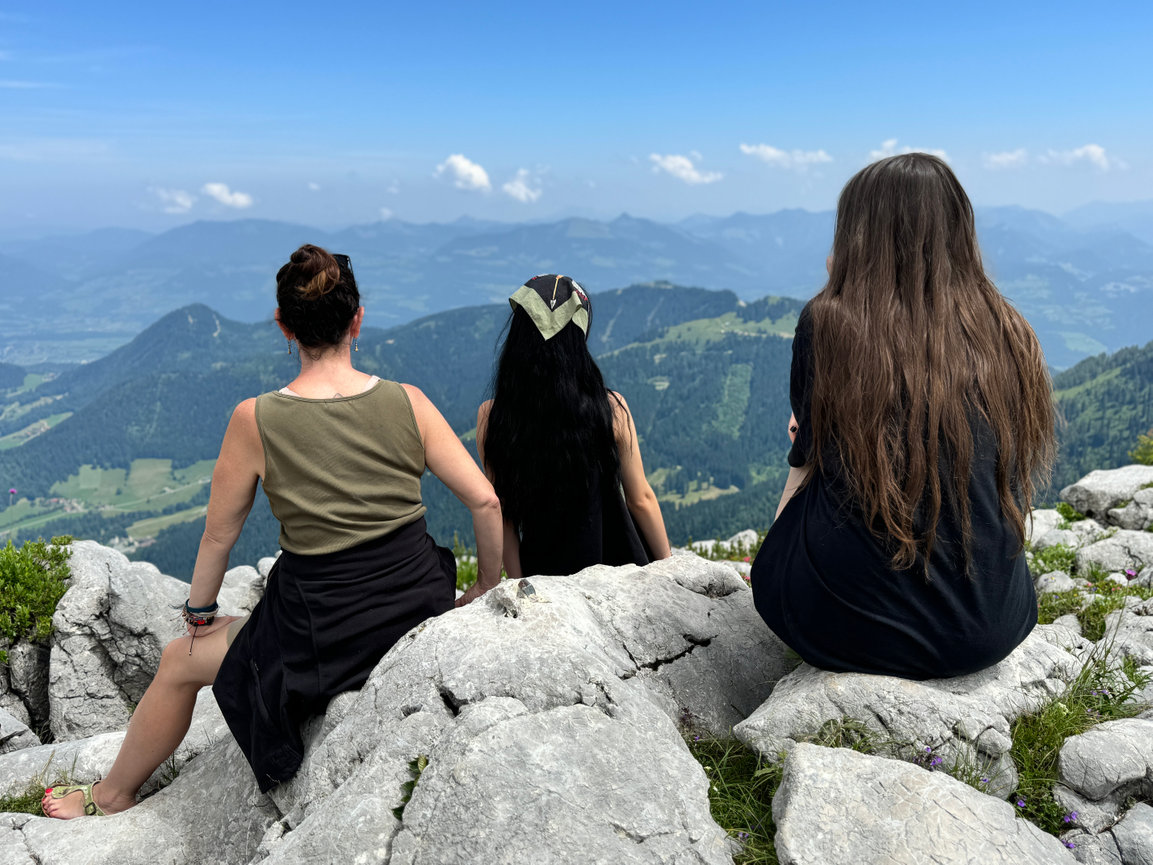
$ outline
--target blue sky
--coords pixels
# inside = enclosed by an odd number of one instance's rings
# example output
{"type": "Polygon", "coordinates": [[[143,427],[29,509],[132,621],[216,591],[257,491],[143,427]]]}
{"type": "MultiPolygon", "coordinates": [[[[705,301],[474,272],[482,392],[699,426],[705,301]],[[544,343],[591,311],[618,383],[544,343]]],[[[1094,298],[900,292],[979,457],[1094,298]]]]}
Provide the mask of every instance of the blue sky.
{"type": "Polygon", "coordinates": [[[844,181],[874,156],[910,147],[944,152],[977,204],[1018,204],[1059,213],[1089,202],[1153,199],[1153,3],[782,4],[778,3],[428,3],[105,3],[11,0],[0,5],[0,229],[6,236],[117,225],[160,230],[197,219],[258,217],[334,227],[389,218],[429,222],[471,217],[516,220],[630,214],[671,221],[694,213],[769,212],[788,207],[830,210],[844,181]]]}

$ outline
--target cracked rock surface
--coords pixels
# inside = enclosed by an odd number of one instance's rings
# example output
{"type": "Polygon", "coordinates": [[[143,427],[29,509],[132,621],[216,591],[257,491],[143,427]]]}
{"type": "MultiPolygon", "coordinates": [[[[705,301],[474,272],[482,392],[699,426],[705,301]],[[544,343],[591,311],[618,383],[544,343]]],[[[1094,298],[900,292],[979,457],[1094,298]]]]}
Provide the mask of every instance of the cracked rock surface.
{"type": "Polygon", "coordinates": [[[783,780],[773,801],[777,854],[782,865],[829,865],[846,862],[855,865],[967,865],[980,862],[984,865],[1048,865],[1074,861],[1062,843],[1016,815],[1010,803],[982,793],[942,773],[931,772],[906,762],[861,754],[850,750],[798,743],[785,761],[783,780]]]}
{"type": "Polygon", "coordinates": [[[1141,488],[1153,482],[1153,466],[1131,465],[1115,469],[1093,471],[1075,483],[1061,490],[1060,497],[1085,515],[1104,522],[1109,511],[1124,503],[1130,502],[1141,488]]]}
{"type": "Polygon", "coordinates": [[[1010,723],[1021,714],[1032,711],[1059,694],[1081,669],[1079,657],[1092,645],[1062,626],[1039,626],[1007,659],[984,671],[950,679],[915,681],[858,673],[834,673],[802,665],[782,679],[764,704],[733,729],[738,738],[770,760],[820,729],[825,723],[850,719],[865,725],[878,738],[881,753],[905,757],[928,748],[948,765],[954,762],[980,767],[981,774],[990,777],[989,792],[1007,795],[1016,786],[1017,776],[1010,756],[1010,723]]]}

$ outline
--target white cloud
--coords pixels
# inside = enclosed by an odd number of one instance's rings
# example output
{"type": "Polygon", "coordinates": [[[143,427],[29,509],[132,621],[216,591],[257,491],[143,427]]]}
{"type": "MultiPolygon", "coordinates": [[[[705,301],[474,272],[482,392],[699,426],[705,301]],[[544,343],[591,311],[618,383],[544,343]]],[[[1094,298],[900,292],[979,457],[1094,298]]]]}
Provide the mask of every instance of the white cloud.
{"type": "Polygon", "coordinates": [[[502,191],[511,197],[522,203],[534,203],[540,198],[542,191],[538,183],[534,182],[529,171],[523,168],[518,170],[516,176],[502,186],[502,191]]]}
{"type": "Polygon", "coordinates": [[[394,213],[390,208],[386,207],[380,207],[379,210],[379,217],[381,221],[386,221],[392,219],[394,215],[394,213]]]}
{"type": "Polygon", "coordinates": [[[1049,164],[1064,165],[1071,165],[1081,162],[1088,162],[1102,171],[1108,171],[1112,169],[1124,169],[1128,167],[1126,163],[1114,157],[1108,156],[1104,147],[1091,143],[1075,149],[1063,151],[1059,151],[1051,149],[1045,154],[1039,157],[1039,161],[1049,164]]]}
{"type": "Polygon", "coordinates": [[[1016,168],[1028,164],[1028,151],[1022,147],[1014,150],[988,154],[983,155],[983,164],[987,169],[994,170],[1016,168]]]}
{"type": "Polygon", "coordinates": [[[187,213],[195,203],[197,199],[195,195],[183,190],[169,189],[154,187],[149,190],[160,199],[163,211],[170,214],[180,214],[187,213]]]}
{"type": "Polygon", "coordinates": [[[795,149],[791,151],[782,150],[767,144],[750,145],[742,143],[739,148],[743,153],[757,158],[772,166],[804,172],[812,165],[833,162],[832,157],[822,149],[811,151],[806,151],[795,149]]]}
{"type": "Polygon", "coordinates": [[[654,153],[648,158],[654,163],[653,171],[658,173],[663,171],[691,185],[711,183],[722,179],[723,174],[716,172],[701,172],[688,156],[671,154],[663,155],[654,153]]]}
{"type": "Polygon", "coordinates": [[[491,188],[491,183],[488,175],[483,167],[460,154],[452,154],[442,163],[438,165],[435,173],[438,177],[447,173],[452,179],[454,184],[458,189],[488,192],[491,188]]]}
{"type": "Polygon", "coordinates": [[[232,191],[226,184],[218,182],[209,182],[202,187],[201,192],[209,196],[225,206],[238,209],[244,209],[249,207],[254,203],[251,195],[238,191],[232,191]]]}
{"type": "Polygon", "coordinates": [[[316,192],[321,190],[320,184],[315,182],[308,182],[307,187],[310,191],[316,192]]]}
{"type": "Polygon", "coordinates": [[[880,149],[869,151],[869,162],[874,161],[901,153],[925,152],[938,157],[943,160],[948,161],[948,157],[944,149],[918,148],[904,146],[898,149],[898,139],[892,138],[882,142],[880,149]]]}

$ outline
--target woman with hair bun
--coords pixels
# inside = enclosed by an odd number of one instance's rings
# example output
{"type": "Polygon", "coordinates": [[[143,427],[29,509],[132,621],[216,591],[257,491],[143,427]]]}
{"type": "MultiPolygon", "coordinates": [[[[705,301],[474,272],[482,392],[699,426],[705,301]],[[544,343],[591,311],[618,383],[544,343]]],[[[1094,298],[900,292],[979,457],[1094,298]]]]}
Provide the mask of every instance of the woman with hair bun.
{"type": "Polygon", "coordinates": [[[753,564],[751,577],[756,609],[775,633],[810,664],[833,671],[855,671],[924,679],[972,673],[1001,661],[1026,637],[1037,621],[1037,601],[1023,552],[1024,527],[1035,485],[1048,475],[1056,447],[1048,370],[1035,333],[984,274],[970,201],[948,165],[932,155],[911,152],[872,163],[849,180],[839,198],[828,282],[801,312],[792,346],[789,478],[774,522],[753,564]]]}
{"type": "Polygon", "coordinates": [[[45,815],[58,818],[110,814],[132,807],[141,785],[179,744],[187,730],[198,690],[209,683],[232,731],[250,763],[262,792],[295,775],[304,754],[299,726],[338,693],[361,687],[380,658],[408,629],[454,606],[456,560],[427,535],[419,480],[427,467],[471,509],[478,552],[479,580],[458,603],[468,603],[499,581],[502,537],[500,505],[491,485],[436,408],[417,387],[379,379],[353,368],[349,348],[359,335],[364,312],[349,259],[306,244],[277,272],[277,322],[290,346],[299,345],[300,373],[286,388],[241,402],[232,415],[214,471],[206,524],[183,614],[189,634],[166,646],[157,674],[134,713],[118,757],[103,781],[46,790],[42,805],[45,815]],[[217,615],[217,597],[232,549],[251,506],[259,480],[281,525],[281,554],[269,575],[264,596],[247,618],[217,615]]]}
{"type": "Polygon", "coordinates": [[[512,310],[492,386],[493,397],[478,408],[477,451],[501,501],[505,523],[504,566],[509,578],[541,574],[568,575],[594,564],[644,564],[671,554],[658,502],[644,474],[634,422],[623,397],[607,388],[587,345],[592,306],[582,287],[565,275],[537,275],[509,297],[512,310]]]}

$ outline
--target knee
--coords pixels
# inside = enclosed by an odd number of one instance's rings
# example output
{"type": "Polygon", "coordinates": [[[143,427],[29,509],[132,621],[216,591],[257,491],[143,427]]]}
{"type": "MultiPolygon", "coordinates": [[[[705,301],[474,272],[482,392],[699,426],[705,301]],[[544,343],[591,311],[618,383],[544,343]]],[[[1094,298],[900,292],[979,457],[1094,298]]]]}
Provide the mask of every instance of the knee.
{"type": "Polygon", "coordinates": [[[171,683],[181,683],[187,676],[187,665],[189,637],[183,637],[172,641],[163,649],[155,679],[160,680],[165,680],[171,683]]]}

